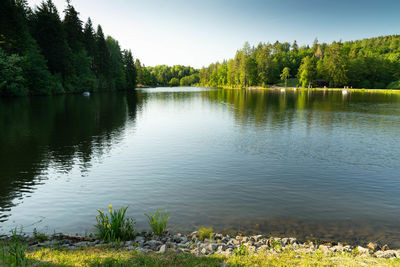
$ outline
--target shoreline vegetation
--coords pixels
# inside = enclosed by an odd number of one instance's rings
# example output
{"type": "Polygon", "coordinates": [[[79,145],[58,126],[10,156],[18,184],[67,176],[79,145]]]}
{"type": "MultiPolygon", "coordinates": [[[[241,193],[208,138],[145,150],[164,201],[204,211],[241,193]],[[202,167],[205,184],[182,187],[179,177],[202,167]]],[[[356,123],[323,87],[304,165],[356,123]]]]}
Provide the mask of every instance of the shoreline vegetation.
{"type": "Polygon", "coordinates": [[[392,250],[386,245],[380,247],[375,243],[370,243],[366,246],[356,245],[352,246],[341,243],[327,242],[320,243],[308,241],[302,242],[294,238],[267,237],[262,235],[241,236],[243,235],[232,236],[210,232],[206,237],[202,236],[204,227],[189,234],[174,234],[166,233],[159,235],[147,232],[138,233],[132,240],[108,242],[97,238],[57,234],[49,236],[40,233],[30,237],[15,235],[4,238],[0,241],[0,265],[11,266],[141,266],[272,266],[325,266],[329,265],[350,266],[366,265],[371,266],[400,266],[400,250],[392,250]],[[15,257],[19,252],[19,260],[15,257]]]}
{"type": "Polygon", "coordinates": [[[320,43],[316,38],[311,46],[307,45],[298,46],[296,40],[292,43],[287,42],[261,43],[252,47],[247,41],[241,49],[237,50],[234,58],[214,63],[202,68],[199,73],[201,85],[213,87],[225,86],[242,87],[256,86],[265,87],[269,85],[281,83],[285,85],[296,79],[294,86],[306,88],[312,87],[349,88],[355,88],[400,89],[400,59],[398,50],[400,46],[400,35],[392,35],[345,42],[320,43]]]}
{"type": "MultiPolygon", "coordinates": [[[[295,90],[304,91],[312,90],[317,91],[337,91],[358,92],[374,92],[396,93],[400,93],[400,89],[376,89],[354,88],[328,88],[316,87],[312,88],[294,87],[284,87],[278,86],[264,87],[258,86],[240,87],[222,86],[216,87],[212,87],[204,86],[205,87],[203,88],[216,89],[222,89],[243,90],[292,90],[297,91],[295,90]]],[[[198,85],[200,86],[195,86],[198,87],[203,87],[203,86],[198,85]]]]}
{"type": "Polygon", "coordinates": [[[152,231],[137,233],[135,229],[135,220],[125,215],[128,207],[122,207],[114,210],[110,203],[108,213],[98,209],[96,229],[96,235],[91,234],[87,236],[75,236],[64,234],[55,234],[51,236],[35,231],[32,236],[22,235],[22,230],[14,229],[11,236],[6,236],[0,239],[0,264],[7,266],[256,266],[324,266],[328,265],[353,266],[365,265],[372,266],[400,266],[400,250],[391,249],[387,244],[382,246],[371,242],[364,246],[324,241],[301,241],[291,237],[280,238],[263,235],[230,235],[214,232],[212,228],[203,227],[191,233],[186,234],[178,233],[174,234],[167,231],[167,225],[170,215],[165,211],[156,210],[145,214],[152,231]]]}

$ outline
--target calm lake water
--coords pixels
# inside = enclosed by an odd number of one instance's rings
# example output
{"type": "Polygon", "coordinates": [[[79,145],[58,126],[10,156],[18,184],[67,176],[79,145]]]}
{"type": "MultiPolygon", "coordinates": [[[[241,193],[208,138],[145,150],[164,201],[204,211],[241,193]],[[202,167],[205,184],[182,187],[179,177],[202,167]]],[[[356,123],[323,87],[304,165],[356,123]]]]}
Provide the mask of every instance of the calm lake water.
{"type": "Polygon", "coordinates": [[[35,227],[40,232],[59,232],[84,234],[92,231],[98,208],[105,210],[110,202],[115,207],[129,205],[128,214],[136,219],[138,228],[143,231],[148,228],[143,214],[156,208],[166,208],[171,215],[170,231],[191,231],[200,226],[210,226],[219,231],[261,232],[267,234],[352,242],[379,241],[400,248],[400,93],[385,93],[351,92],[345,96],[339,91],[282,91],[209,90],[202,88],[153,88],[131,93],[101,93],[86,97],[78,95],[71,96],[0,99],[0,233],[7,234],[14,226],[23,226],[24,232],[31,233],[35,227]]]}

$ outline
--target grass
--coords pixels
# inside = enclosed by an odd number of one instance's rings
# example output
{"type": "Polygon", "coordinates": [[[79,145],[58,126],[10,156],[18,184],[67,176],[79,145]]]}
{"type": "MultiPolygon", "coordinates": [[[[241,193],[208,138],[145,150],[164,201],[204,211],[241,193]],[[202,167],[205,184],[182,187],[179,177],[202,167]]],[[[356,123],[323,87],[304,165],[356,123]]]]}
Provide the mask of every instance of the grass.
{"type": "Polygon", "coordinates": [[[0,246],[0,263],[2,263],[7,266],[27,266],[26,263],[25,255],[26,249],[26,245],[22,237],[21,238],[22,228],[18,234],[18,231],[16,227],[12,232],[11,240],[7,243],[7,246],[3,246],[5,245],[0,246]]]}
{"type": "Polygon", "coordinates": [[[110,203],[108,214],[98,209],[99,214],[96,217],[97,223],[95,226],[97,230],[97,234],[100,239],[110,242],[118,242],[122,240],[129,240],[135,237],[135,228],[134,230],[135,223],[134,219],[126,217],[126,211],[128,207],[122,207],[119,209],[113,210],[110,203]]]}
{"type": "MultiPolygon", "coordinates": [[[[400,266],[400,259],[380,259],[369,256],[367,257],[355,256],[349,253],[325,255],[321,252],[310,254],[303,252],[298,252],[291,250],[285,250],[276,254],[272,254],[266,251],[257,253],[238,253],[231,256],[225,256],[217,255],[197,257],[189,254],[168,253],[164,254],[153,253],[145,254],[136,251],[118,250],[111,248],[89,248],[77,250],[50,249],[47,248],[25,253],[24,265],[11,265],[3,264],[6,266],[105,266],[238,266],[325,266],[400,266]]],[[[1,263],[0,257],[0,266],[4,266],[1,263]]]]}
{"type": "MultiPolygon", "coordinates": [[[[299,84],[299,80],[296,78],[291,78],[287,80],[287,87],[295,87],[299,84]]],[[[285,87],[285,82],[283,81],[274,85],[281,87],[285,87]]]]}
{"type": "Polygon", "coordinates": [[[211,228],[201,227],[199,230],[199,238],[202,242],[203,241],[207,238],[211,240],[213,235],[213,228],[211,228]]]}
{"type": "Polygon", "coordinates": [[[169,217],[169,215],[166,210],[162,212],[161,212],[157,209],[154,213],[154,214],[149,213],[144,215],[148,218],[148,222],[151,227],[154,234],[157,235],[163,235],[166,231],[167,224],[169,217]]]}
{"type": "Polygon", "coordinates": [[[233,249],[233,254],[237,256],[245,256],[249,254],[249,252],[247,248],[247,247],[242,244],[240,244],[240,246],[234,250],[233,249]]]}
{"type": "Polygon", "coordinates": [[[40,242],[44,242],[44,241],[48,240],[48,236],[47,235],[43,233],[39,233],[36,228],[33,231],[33,238],[38,241],[40,242]]]}

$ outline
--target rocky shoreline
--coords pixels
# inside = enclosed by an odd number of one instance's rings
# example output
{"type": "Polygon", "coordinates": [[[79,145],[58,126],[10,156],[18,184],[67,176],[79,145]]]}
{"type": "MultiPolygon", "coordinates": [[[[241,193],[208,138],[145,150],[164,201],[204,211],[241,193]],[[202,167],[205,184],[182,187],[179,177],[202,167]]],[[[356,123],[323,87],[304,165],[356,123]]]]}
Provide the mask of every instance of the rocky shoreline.
{"type": "MultiPolygon", "coordinates": [[[[200,240],[198,231],[187,234],[166,234],[162,236],[157,236],[144,232],[136,236],[134,240],[109,243],[89,237],[75,236],[63,234],[56,234],[43,240],[39,238],[26,236],[24,240],[27,244],[29,250],[33,250],[43,248],[54,248],[71,250],[88,248],[93,247],[108,247],[112,249],[123,249],[131,251],[135,250],[144,253],[164,253],[168,252],[183,253],[189,253],[198,256],[217,254],[228,256],[235,254],[265,252],[272,254],[277,254],[286,250],[292,250],[299,253],[313,254],[319,252],[326,255],[337,253],[347,253],[356,256],[369,256],[389,259],[396,258],[400,258],[400,250],[396,250],[390,249],[387,245],[381,246],[375,243],[370,243],[366,246],[353,246],[340,243],[330,242],[325,242],[321,244],[314,243],[310,241],[306,242],[301,242],[295,238],[289,238],[267,237],[263,235],[259,235],[243,236],[239,235],[235,236],[224,235],[219,233],[213,235],[208,239],[200,240]]],[[[11,239],[11,237],[4,237],[3,240],[11,239]]]]}

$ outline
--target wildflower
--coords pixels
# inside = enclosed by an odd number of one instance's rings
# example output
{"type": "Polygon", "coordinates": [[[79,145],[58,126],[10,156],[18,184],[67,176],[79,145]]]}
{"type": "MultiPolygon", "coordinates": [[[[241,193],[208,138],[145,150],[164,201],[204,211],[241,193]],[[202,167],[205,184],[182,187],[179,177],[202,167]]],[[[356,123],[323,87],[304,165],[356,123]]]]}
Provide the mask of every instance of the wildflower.
{"type": "Polygon", "coordinates": [[[109,208],[112,209],[112,204],[109,204],[109,208]]]}
{"type": "Polygon", "coordinates": [[[110,208],[109,213],[112,213],[112,210],[110,208]]]}

